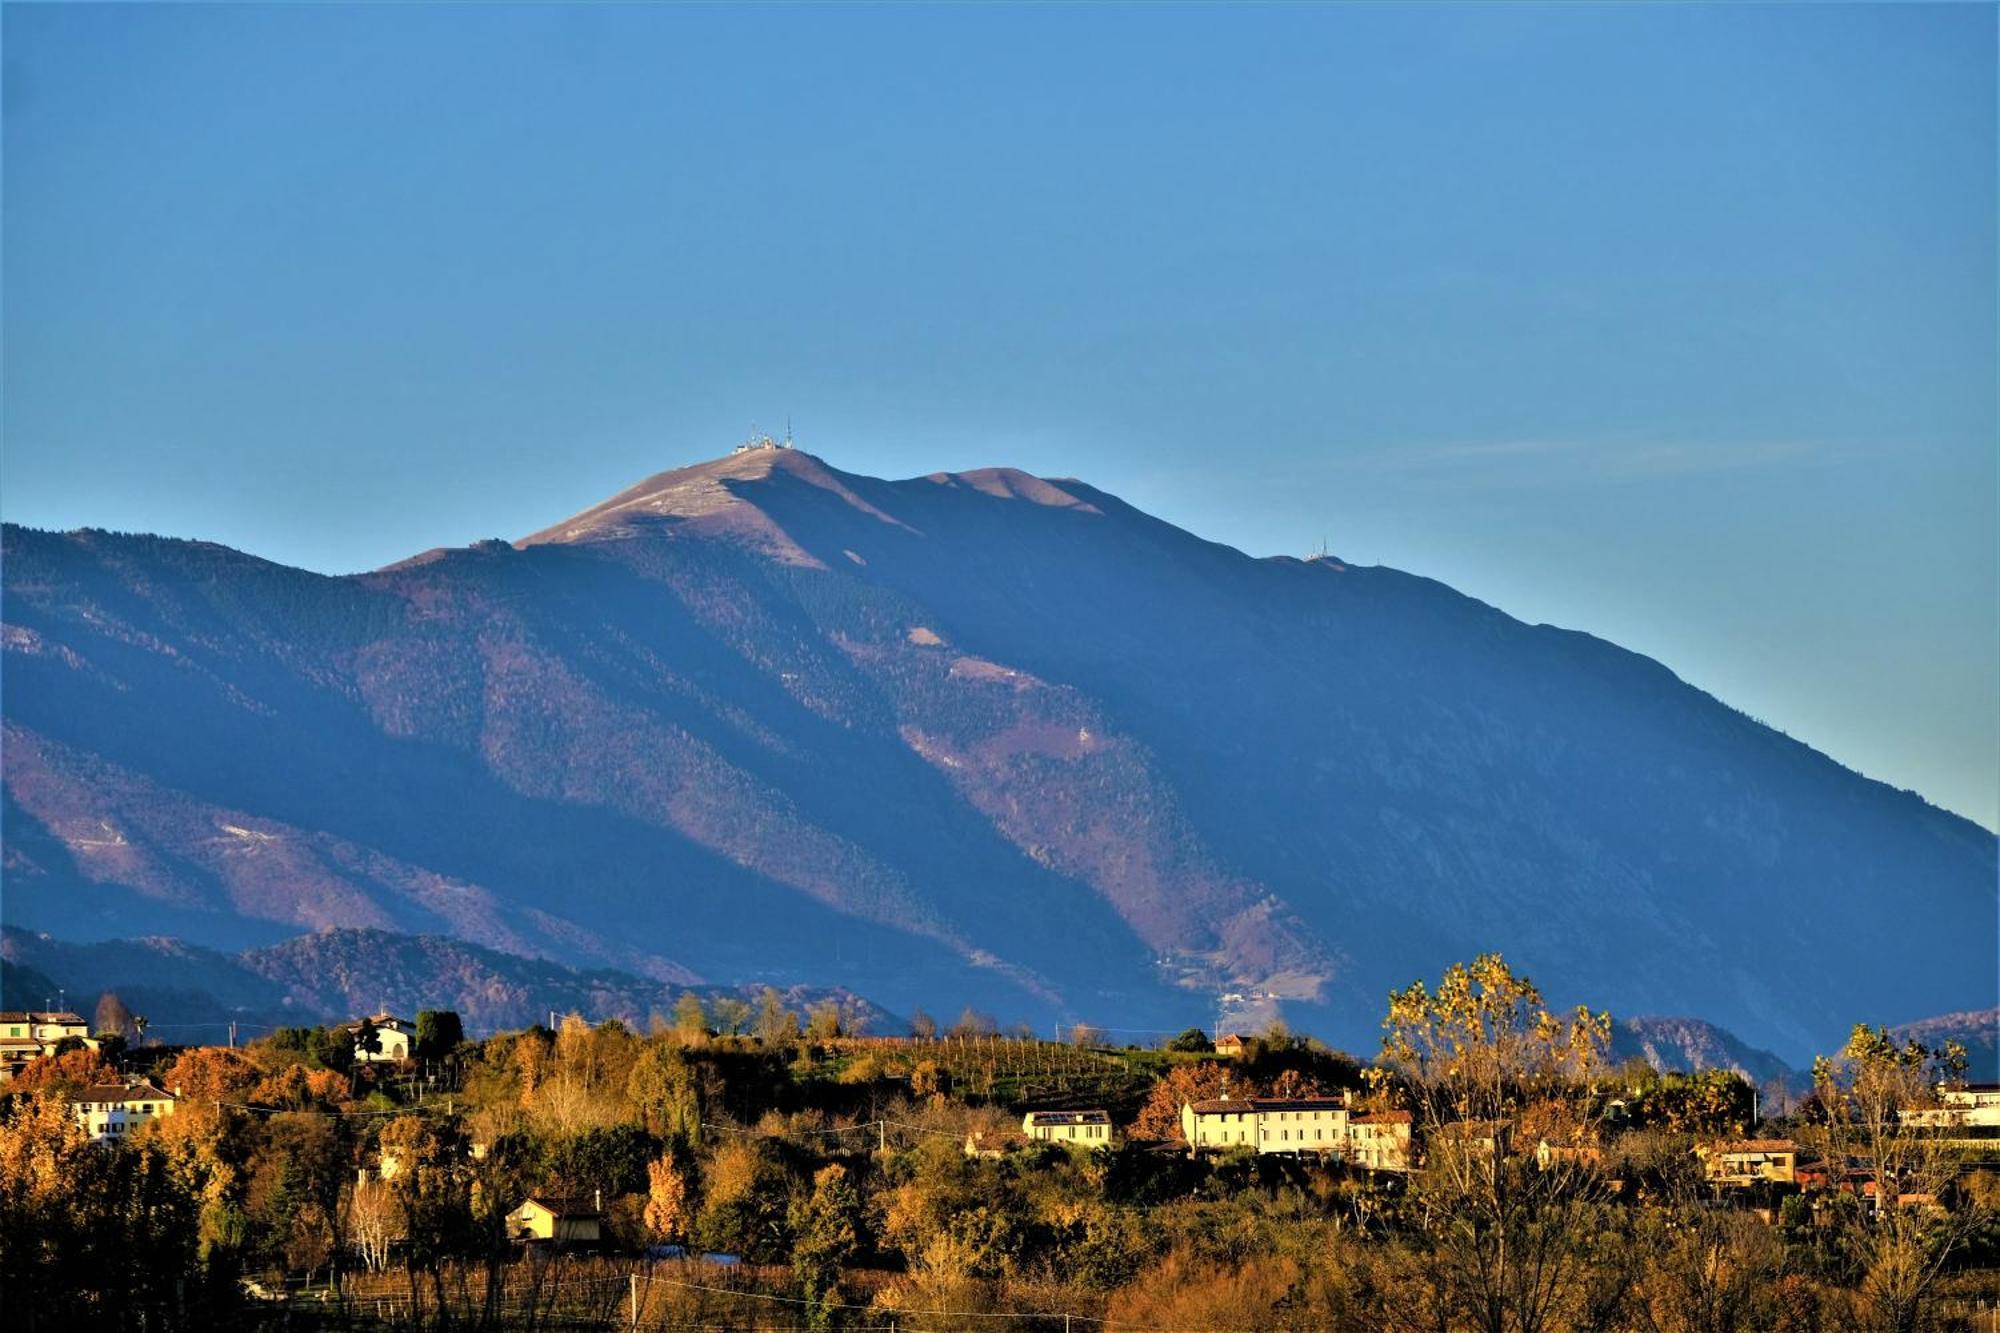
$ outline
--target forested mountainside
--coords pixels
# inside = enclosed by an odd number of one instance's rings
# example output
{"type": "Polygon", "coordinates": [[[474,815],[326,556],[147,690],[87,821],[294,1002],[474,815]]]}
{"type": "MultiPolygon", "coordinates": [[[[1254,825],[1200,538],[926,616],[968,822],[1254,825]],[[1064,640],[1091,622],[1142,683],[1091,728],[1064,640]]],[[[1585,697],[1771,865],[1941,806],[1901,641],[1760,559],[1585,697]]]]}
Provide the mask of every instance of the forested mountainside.
{"type": "Polygon", "coordinates": [[[684,982],[843,984],[896,1010],[970,1002],[1010,1020],[1070,1018],[1137,1030],[1213,1019],[1218,992],[1281,1004],[1303,1025],[1365,1050],[1386,990],[1481,950],[1501,950],[1552,995],[1630,1013],[1695,1013],[1795,1062],[1838,1044],[1850,1023],[1994,1003],[1996,839],[1973,824],[1851,771],[1688,686],[1660,664],[1577,632],[1524,624],[1437,583],[1391,569],[1245,555],[1162,523],[1085,484],[998,470],[888,482],[841,472],[799,451],[761,450],[662,474],[524,541],[435,551],[371,574],[325,578],[203,543],[95,532],[5,531],[5,825],[8,923],[82,939],[160,933],[231,950],[332,926],[449,936],[515,954],[684,982]],[[1890,906],[1921,931],[1885,944],[1880,924],[1890,906]]]}

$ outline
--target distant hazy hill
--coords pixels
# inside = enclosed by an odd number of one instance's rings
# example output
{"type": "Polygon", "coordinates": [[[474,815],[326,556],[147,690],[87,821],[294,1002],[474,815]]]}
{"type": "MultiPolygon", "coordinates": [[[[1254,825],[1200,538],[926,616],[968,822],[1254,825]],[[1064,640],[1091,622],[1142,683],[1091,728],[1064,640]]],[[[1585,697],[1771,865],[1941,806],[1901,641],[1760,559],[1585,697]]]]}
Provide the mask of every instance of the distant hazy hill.
{"type": "Polygon", "coordinates": [[[1898,1026],[1891,1031],[1899,1041],[1913,1038],[1932,1048],[1940,1047],[1947,1041],[1957,1041],[1965,1047],[1968,1061],[1968,1078],[1974,1081],[1989,1082],[2000,1081],[2000,1008],[1947,1014],[1898,1026]]]}
{"type": "Polygon", "coordinates": [[[1387,989],[1481,950],[1500,949],[1560,998],[1627,1013],[1698,1013],[1795,1062],[1839,1042],[1851,1021],[1994,1004],[1996,840],[1977,826],[1852,772],[1687,686],[1661,665],[1580,633],[1523,624],[1428,579],[1328,560],[1254,559],[1169,526],[1088,485],[999,470],[886,482],[839,472],[804,454],[769,450],[662,474],[519,544],[431,552],[374,574],[326,579],[207,544],[106,534],[5,531],[5,839],[8,921],[82,939],[160,932],[231,950],[329,926],[455,937],[505,952],[677,981],[842,983],[900,1009],[978,1004],[1007,1017],[1163,1028],[1212,1019],[1217,992],[1281,998],[1300,1025],[1367,1047],[1387,989]],[[1922,938],[1888,949],[1877,926],[1889,904],[1922,938]]]}
{"type": "MultiPolygon", "coordinates": [[[[755,988],[665,984],[607,969],[579,971],[540,960],[524,959],[451,939],[397,935],[375,930],[330,930],[231,955],[160,938],[73,944],[9,927],[0,936],[0,953],[6,963],[4,1003],[10,1007],[40,1007],[58,985],[67,989],[69,1003],[88,1015],[100,994],[115,990],[134,1012],[148,1015],[151,1035],[167,1041],[219,1040],[218,1027],[236,1019],[254,1036],[259,1026],[312,1024],[386,1010],[407,1016],[422,1008],[454,1008],[474,1033],[545,1023],[550,1011],[645,1025],[654,1013],[668,1015],[682,992],[691,988],[708,1002],[726,993],[749,999],[755,988]]],[[[827,998],[850,998],[877,1032],[901,1031],[901,1020],[844,991],[796,986],[781,992],[795,1011],[827,998]]]]}
{"type": "Polygon", "coordinates": [[[1750,1047],[1734,1035],[1707,1022],[1686,1018],[1650,1016],[1614,1020],[1611,1056],[1617,1062],[1637,1055],[1658,1070],[1693,1071],[1713,1069],[1732,1070],[1760,1088],[1774,1082],[1800,1090],[1809,1082],[1799,1072],[1771,1052],[1750,1047]]]}

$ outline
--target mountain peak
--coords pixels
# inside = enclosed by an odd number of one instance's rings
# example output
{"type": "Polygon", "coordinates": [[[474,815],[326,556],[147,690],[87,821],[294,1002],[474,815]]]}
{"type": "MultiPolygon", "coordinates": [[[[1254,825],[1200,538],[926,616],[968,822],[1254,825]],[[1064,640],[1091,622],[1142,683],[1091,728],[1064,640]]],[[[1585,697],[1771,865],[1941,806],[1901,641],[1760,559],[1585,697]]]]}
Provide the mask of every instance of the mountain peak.
{"type": "Polygon", "coordinates": [[[758,504],[759,487],[781,484],[804,484],[832,493],[847,504],[887,524],[898,522],[857,495],[847,483],[852,479],[804,450],[768,442],[740,447],[729,455],[655,474],[593,506],[515,543],[519,547],[628,539],[662,525],[691,527],[697,534],[741,537],[788,563],[815,565],[820,563],[786,533],[758,504]]]}

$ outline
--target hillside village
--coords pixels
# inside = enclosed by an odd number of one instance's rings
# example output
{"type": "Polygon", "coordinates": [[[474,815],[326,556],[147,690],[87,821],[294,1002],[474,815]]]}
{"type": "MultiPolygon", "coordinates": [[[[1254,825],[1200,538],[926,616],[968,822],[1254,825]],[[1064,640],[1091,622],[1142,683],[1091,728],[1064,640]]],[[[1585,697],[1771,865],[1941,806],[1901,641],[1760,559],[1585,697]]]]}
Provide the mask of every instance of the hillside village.
{"type": "MultiPolygon", "coordinates": [[[[1332,1327],[1329,1254],[1378,1301],[1395,1289],[1396,1256],[1456,1243],[1426,1230],[1433,1209],[1490,1216],[1494,1228],[1553,1224],[1628,1238],[1627,1300],[1650,1303],[1666,1278],[1645,1255],[1655,1226],[1691,1227],[1814,1316],[1782,1327],[1842,1329],[1872,1306],[1868,1245],[1915,1245],[1935,1266],[1904,1298],[1950,1327],[2000,1296],[2000,1085],[1965,1082],[1953,1051],[1898,1046],[1863,1028],[1798,1104],[1766,1107],[1740,1076],[1593,1063],[1598,1018],[1540,1015],[1532,989],[1517,987],[1504,1008],[1522,1021],[1510,1041],[1478,1052],[1444,1035],[1450,1008],[1420,987],[1393,997],[1383,1056],[1367,1064],[1280,1029],[1252,1036],[1191,1030],[1148,1046],[1004,1036],[973,1010],[945,1029],[918,1015],[919,1036],[872,1035],[832,1004],[800,1015],[770,991],[754,1012],[714,1014],[693,994],[646,1030],[571,1015],[556,1025],[469,1039],[450,1011],[369,1014],[321,1028],[282,1029],[239,1046],[174,1046],[49,1010],[0,1013],[9,1077],[0,1087],[0,1162],[9,1291],[59,1325],[178,1327],[195,1315],[251,1320],[334,1309],[367,1325],[440,1327],[560,1274],[600,1284],[617,1274],[630,1311],[665,1324],[692,1310],[808,1314],[822,1326],[910,1309],[1027,1310],[1056,1292],[1070,1315],[1195,1310],[1203,1275],[1233,1262],[1208,1230],[1227,1217],[1259,1234],[1317,1236],[1318,1259],[1265,1273],[1274,1327],[1332,1327]],[[77,1276],[64,1237],[108,1232],[131,1250],[117,1286],[77,1276]],[[37,1196],[48,1169],[79,1190],[37,1196]],[[147,1229],[181,1217],[165,1250],[147,1229]]],[[[1484,995],[1517,985],[1498,960],[1481,959],[1484,995]]],[[[586,1299],[563,1307],[588,1324],[596,1307],[586,1299]]]]}

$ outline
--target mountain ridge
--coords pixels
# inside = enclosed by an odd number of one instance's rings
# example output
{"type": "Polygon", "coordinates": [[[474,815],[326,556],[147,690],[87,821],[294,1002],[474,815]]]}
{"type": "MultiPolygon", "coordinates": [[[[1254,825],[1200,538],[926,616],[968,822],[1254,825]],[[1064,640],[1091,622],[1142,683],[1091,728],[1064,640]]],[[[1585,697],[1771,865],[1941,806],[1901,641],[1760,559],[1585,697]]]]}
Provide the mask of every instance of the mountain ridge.
{"type": "Polygon", "coordinates": [[[163,539],[6,530],[8,875],[36,928],[59,927],[65,913],[173,912],[197,921],[441,929],[578,963],[693,977],[826,976],[905,1006],[965,1001],[1025,1013],[1195,1022],[1226,992],[1248,1013],[1291,1004],[1344,1037],[1374,1023],[1383,991],[1481,948],[1501,948],[1558,994],[1633,1012],[1707,1012],[1754,1044],[1802,1057],[1851,1019],[1983,1007],[1993,983],[1968,941],[1992,937],[1993,836],[1732,711],[1653,661],[1577,631],[1528,625],[1424,577],[1326,559],[1256,558],[1178,530],[1087,484],[995,469],[886,481],[845,473],[796,451],[758,450],[656,475],[525,539],[431,552],[368,574],[330,578],[163,539]],[[1914,967],[1841,989],[1806,959],[1859,952],[1817,920],[1867,911],[1895,883],[1951,925],[1951,966],[1914,967]]]}

